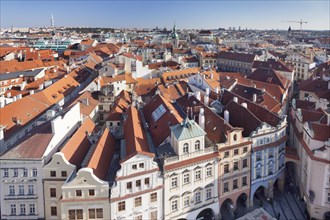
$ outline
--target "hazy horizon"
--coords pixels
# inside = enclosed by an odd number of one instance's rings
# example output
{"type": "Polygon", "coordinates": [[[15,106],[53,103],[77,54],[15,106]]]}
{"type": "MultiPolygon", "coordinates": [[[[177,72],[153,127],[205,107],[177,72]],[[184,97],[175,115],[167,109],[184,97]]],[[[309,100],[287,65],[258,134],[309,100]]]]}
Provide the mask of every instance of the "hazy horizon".
{"type": "Polygon", "coordinates": [[[300,30],[300,23],[283,22],[284,20],[297,21],[303,20],[309,22],[301,27],[304,30],[330,30],[330,1],[317,0],[297,1],[205,1],[118,1],[105,0],[101,1],[62,1],[56,0],[44,2],[45,1],[13,1],[1,0],[1,28],[7,28],[14,27],[18,28],[27,27],[31,28],[36,27],[49,27],[52,13],[54,14],[55,24],[56,27],[79,27],[112,28],[154,28],[157,26],[161,29],[165,27],[168,29],[175,23],[178,29],[213,29],[235,27],[237,31],[240,25],[242,31],[246,29],[268,30],[287,30],[290,25],[292,30],[300,30]]]}

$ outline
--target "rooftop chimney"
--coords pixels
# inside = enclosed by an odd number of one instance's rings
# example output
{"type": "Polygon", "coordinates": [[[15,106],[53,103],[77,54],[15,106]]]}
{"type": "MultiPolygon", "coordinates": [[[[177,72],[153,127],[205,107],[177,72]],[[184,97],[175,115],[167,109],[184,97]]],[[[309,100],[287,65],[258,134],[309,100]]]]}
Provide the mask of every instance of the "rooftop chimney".
{"type": "Polygon", "coordinates": [[[199,123],[198,123],[200,127],[204,130],[205,128],[205,121],[204,108],[200,108],[199,115],[199,123]]]}
{"type": "Polygon", "coordinates": [[[238,97],[233,97],[233,101],[237,103],[238,101],[238,97]]]}
{"type": "Polygon", "coordinates": [[[241,106],[244,106],[242,107],[247,108],[247,103],[243,102],[245,103],[241,103],[241,106]]]}
{"type": "Polygon", "coordinates": [[[257,100],[257,94],[255,92],[253,95],[253,102],[255,103],[257,100]]]}
{"type": "Polygon", "coordinates": [[[229,112],[230,111],[226,110],[224,112],[224,119],[228,124],[229,122],[229,112]]]}

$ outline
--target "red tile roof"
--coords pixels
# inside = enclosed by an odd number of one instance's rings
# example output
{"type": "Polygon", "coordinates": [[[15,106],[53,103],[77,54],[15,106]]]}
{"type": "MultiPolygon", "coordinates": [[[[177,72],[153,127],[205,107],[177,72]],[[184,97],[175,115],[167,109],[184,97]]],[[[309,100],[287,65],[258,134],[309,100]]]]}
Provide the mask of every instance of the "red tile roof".
{"type": "Polygon", "coordinates": [[[252,54],[239,53],[229,52],[221,51],[220,53],[219,51],[217,58],[229,60],[234,60],[242,62],[252,63],[254,60],[256,55],[252,54]]]}
{"type": "Polygon", "coordinates": [[[97,143],[96,147],[88,163],[87,167],[92,168],[95,175],[102,180],[106,180],[106,179],[110,165],[112,159],[115,151],[116,146],[115,145],[115,140],[112,136],[110,132],[106,127],[97,143]]]}
{"type": "Polygon", "coordinates": [[[248,76],[247,78],[250,79],[263,82],[277,85],[286,90],[290,85],[290,81],[280,74],[272,69],[257,68],[256,70],[249,75],[248,76]]]}
{"type": "Polygon", "coordinates": [[[149,146],[146,135],[144,131],[142,121],[138,111],[135,107],[132,106],[128,108],[127,114],[127,118],[124,123],[124,135],[126,143],[126,155],[124,161],[127,160],[137,154],[142,154],[152,157],[155,155],[152,153],[150,153],[149,146]]]}
{"type": "Polygon", "coordinates": [[[78,167],[80,166],[86,155],[92,144],[88,139],[88,135],[91,134],[96,133],[97,128],[90,118],[87,118],[84,122],[72,136],[70,139],[61,150],[65,157],[70,163],[75,165],[78,167]]]}
{"type": "Polygon", "coordinates": [[[183,120],[179,113],[178,112],[171,103],[161,96],[157,95],[153,97],[151,101],[144,106],[143,111],[145,119],[148,124],[150,133],[155,146],[158,147],[170,134],[170,130],[169,126],[171,126],[175,125],[179,123],[183,120]],[[152,114],[160,105],[163,105],[166,111],[160,118],[156,121],[153,119],[152,114]]]}

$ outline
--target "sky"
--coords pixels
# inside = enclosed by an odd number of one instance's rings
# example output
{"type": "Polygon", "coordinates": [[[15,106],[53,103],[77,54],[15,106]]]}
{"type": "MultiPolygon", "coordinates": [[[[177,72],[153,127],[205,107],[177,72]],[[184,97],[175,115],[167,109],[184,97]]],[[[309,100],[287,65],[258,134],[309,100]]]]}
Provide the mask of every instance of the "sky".
{"type": "Polygon", "coordinates": [[[120,1],[116,0],[96,0],[92,1],[86,0],[81,1],[77,0],[51,0],[45,1],[39,0],[35,1],[23,0],[18,1],[12,0],[0,0],[0,24],[1,28],[18,27],[41,27],[50,26],[50,22],[51,14],[54,13],[55,26],[96,27],[133,28],[154,28],[157,26],[160,28],[171,28],[175,22],[178,29],[203,29],[224,28],[235,27],[237,30],[240,25],[242,29],[274,29],[287,30],[290,25],[293,30],[301,28],[299,23],[282,22],[285,21],[299,21],[301,18],[309,23],[303,25],[303,29],[314,30],[330,30],[330,0],[224,0],[202,1],[197,0],[193,1],[186,0],[182,1],[170,0],[166,1],[152,0],[142,1],[134,0],[128,1],[124,0],[120,1]]]}

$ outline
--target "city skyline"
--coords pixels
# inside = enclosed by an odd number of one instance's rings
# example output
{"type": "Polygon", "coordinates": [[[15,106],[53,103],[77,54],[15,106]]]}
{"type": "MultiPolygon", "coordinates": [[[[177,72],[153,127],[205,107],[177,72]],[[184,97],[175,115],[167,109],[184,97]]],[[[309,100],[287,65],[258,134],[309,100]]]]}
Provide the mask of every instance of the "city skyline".
{"type": "Polygon", "coordinates": [[[290,25],[293,30],[300,30],[299,23],[282,22],[286,20],[298,21],[301,19],[308,22],[301,27],[306,30],[330,30],[330,5],[329,1],[220,1],[208,1],[204,2],[196,1],[157,1],[157,3],[149,1],[126,1],[122,2],[116,1],[48,1],[47,3],[40,1],[1,1],[1,28],[20,27],[45,27],[50,26],[51,14],[54,14],[55,22],[55,26],[59,27],[63,26],[68,27],[102,27],[125,28],[171,28],[175,22],[178,29],[208,29],[227,28],[232,27],[244,29],[255,29],[266,30],[275,29],[286,30],[290,25]],[[34,9],[37,13],[32,13],[34,9]]]}

